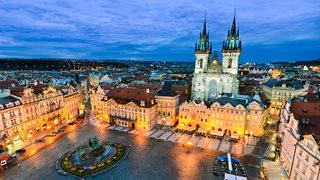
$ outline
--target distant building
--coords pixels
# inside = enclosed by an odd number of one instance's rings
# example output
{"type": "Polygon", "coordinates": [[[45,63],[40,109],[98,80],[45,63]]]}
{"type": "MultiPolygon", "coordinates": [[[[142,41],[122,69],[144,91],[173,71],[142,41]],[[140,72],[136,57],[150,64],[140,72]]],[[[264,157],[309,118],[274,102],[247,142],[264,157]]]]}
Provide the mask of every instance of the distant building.
{"type": "Polygon", "coordinates": [[[270,114],[273,115],[279,115],[282,104],[284,99],[289,97],[293,97],[306,94],[308,89],[308,83],[303,84],[301,81],[295,80],[278,80],[272,79],[261,85],[262,86],[263,92],[270,101],[270,114]]]}
{"type": "Polygon", "coordinates": [[[280,161],[286,172],[289,179],[301,179],[320,180],[320,92],[306,95],[307,96],[299,96],[293,99],[289,98],[284,105],[281,111],[279,130],[278,136],[280,140],[280,145],[279,149],[280,153],[280,161]]]}
{"type": "Polygon", "coordinates": [[[241,52],[241,40],[239,40],[239,29],[236,28],[236,21],[234,17],[231,29],[232,30],[228,30],[227,40],[223,42],[222,49],[222,64],[220,64],[217,53],[211,58],[212,49],[212,45],[209,40],[209,34],[206,28],[206,19],[204,22],[203,29],[200,34],[200,38],[195,47],[195,56],[196,58],[195,63],[194,76],[192,80],[192,99],[199,102],[211,101],[226,94],[230,96],[234,96],[238,95],[239,84],[239,80],[237,79],[238,73],[239,60],[241,52]]]}

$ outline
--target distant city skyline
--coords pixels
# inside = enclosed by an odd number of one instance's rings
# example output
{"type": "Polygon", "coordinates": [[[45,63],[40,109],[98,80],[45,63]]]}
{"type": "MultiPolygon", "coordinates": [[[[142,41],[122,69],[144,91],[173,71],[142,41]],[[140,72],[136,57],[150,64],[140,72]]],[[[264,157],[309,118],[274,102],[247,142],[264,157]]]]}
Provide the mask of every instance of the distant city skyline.
{"type": "Polygon", "coordinates": [[[198,2],[192,1],[185,2],[181,0],[173,1],[166,0],[160,1],[153,0],[149,1],[136,0],[128,1],[119,0],[114,2],[98,0],[91,2],[76,0],[65,1],[51,0],[43,0],[25,1],[14,0],[0,2],[0,58],[72,58],[95,59],[121,59],[171,61],[194,61],[194,45],[198,38],[202,28],[205,12],[207,16],[207,26],[210,32],[210,39],[213,43],[213,50],[221,51],[222,42],[226,37],[227,32],[231,25],[235,7],[237,24],[240,28],[240,36],[242,41],[243,49],[240,62],[265,62],[319,59],[320,55],[319,49],[320,45],[320,15],[317,11],[320,7],[320,2],[313,0],[305,1],[301,0],[289,1],[245,1],[241,3],[233,0],[224,2],[208,1],[202,1],[198,2]]]}

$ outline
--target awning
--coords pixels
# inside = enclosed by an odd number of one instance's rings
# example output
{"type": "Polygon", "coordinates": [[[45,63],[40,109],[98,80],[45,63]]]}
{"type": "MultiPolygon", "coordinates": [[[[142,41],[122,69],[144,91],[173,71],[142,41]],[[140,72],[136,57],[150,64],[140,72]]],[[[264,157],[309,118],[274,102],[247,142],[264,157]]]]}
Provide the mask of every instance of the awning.
{"type": "Polygon", "coordinates": [[[240,137],[239,134],[233,133],[231,135],[231,139],[237,139],[237,141],[240,137]]]}
{"type": "Polygon", "coordinates": [[[221,136],[221,138],[224,134],[224,132],[220,131],[213,130],[209,133],[212,135],[217,136],[221,136]]]}
{"type": "Polygon", "coordinates": [[[195,129],[193,127],[187,126],[180,126],[179,129],[190,131],[193,131],[195,129]]]}
{"type": "Polygon", "coordinates": [[[209,131],[203,128],[199,128],[197,131],[197,132],[202,133],[207,133],[209,131]]]}

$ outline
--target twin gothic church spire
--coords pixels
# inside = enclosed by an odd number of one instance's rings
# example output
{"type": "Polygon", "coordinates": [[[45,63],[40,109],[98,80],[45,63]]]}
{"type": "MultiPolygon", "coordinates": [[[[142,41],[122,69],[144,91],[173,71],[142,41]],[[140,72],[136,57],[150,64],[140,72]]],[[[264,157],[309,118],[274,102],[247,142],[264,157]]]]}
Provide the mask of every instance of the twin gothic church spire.
{"type": "Polygon", "coordinates": [[[231,28],[228,32],[227,36],[226,41],[223,41],[222,50],[223,51],[234,50],[242,52],[241,51],[241,41],[239,37],[239,27],[237,30],[236,23],[236,9],[234,12],[234,16],[231,28]]]}
{"type": "MultiPolygon", "coordinates": [[[[222,49],[223,51],[230,50],[234,50],[241,51],[241,40],[239,40],[239,27],[237,30],[236,21],[236,11],[234,11],[234,16],[232,24],[231,29],[228,30],[226,41],[223,41],[222,49]]],[[[209,35],[209,31],[207,31],[206,18],[206,14],[205,14],[203,27],[202,32],[200,32],[199,40],[195,43],[195,53],[210,53],[211,55],[212,49],[212,42],[210,42],[209,35]]]]}
{"type": "Polygon", "coordinates": [[[200,32],[200,36],[198,42],[196,42],[195,47],[195,52],[201,52],[210,53],[211,55],[212,47],[212,43],[210,43],[209,38],[209,32],[207,31],[206,22],[206,13],[205,15],[204,22],[202,32],[200,32]]]}

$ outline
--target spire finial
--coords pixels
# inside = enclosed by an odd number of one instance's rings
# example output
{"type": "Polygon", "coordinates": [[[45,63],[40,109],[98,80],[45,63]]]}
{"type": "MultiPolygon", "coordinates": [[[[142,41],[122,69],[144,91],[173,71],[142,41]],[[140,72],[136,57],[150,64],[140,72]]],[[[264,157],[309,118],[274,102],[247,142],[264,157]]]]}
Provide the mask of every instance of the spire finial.
{"type": "Polygon", "coordinates": [[[205,11],[204,23],[203,27],[203,31],[202,34],[205,35],[206,35],[206,13],[205,11]]]}
{"type": "Polygon", "coordinates": [[[234,10],[234,16],[231,30],[231,35],[236,35],[236,19],[235,21],[236,15],[236,7],[234,10]]]}

